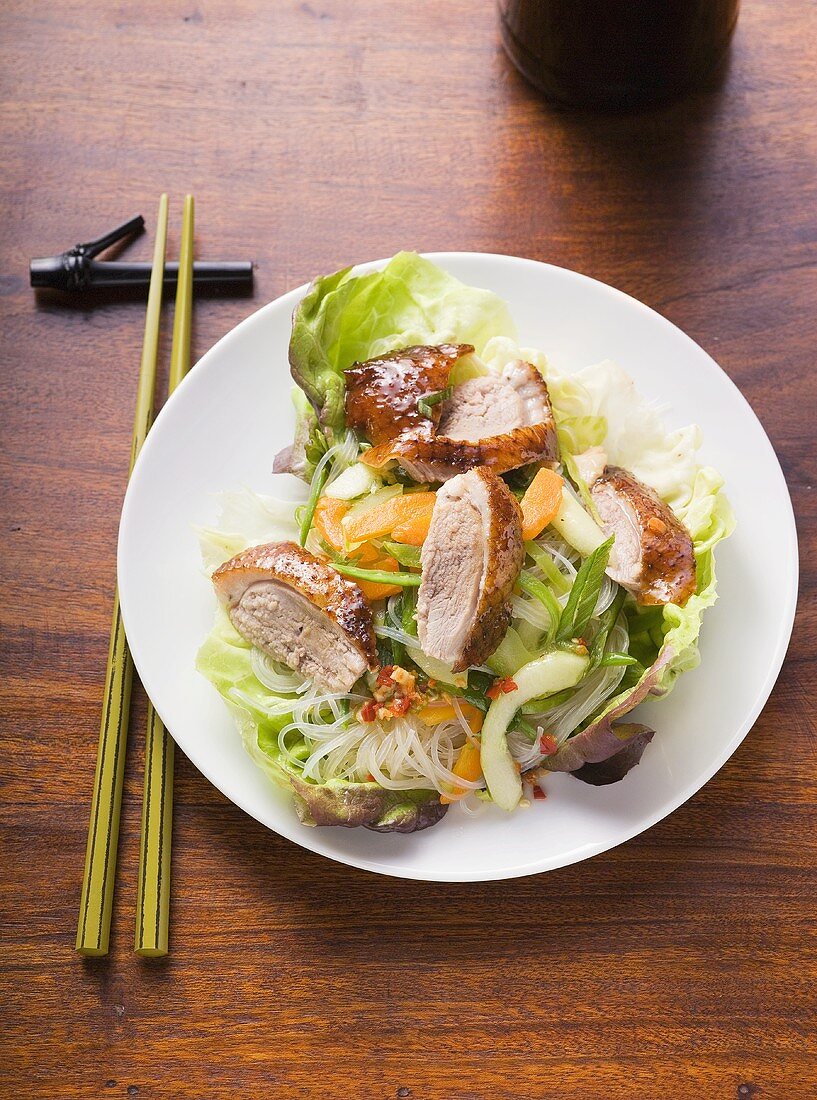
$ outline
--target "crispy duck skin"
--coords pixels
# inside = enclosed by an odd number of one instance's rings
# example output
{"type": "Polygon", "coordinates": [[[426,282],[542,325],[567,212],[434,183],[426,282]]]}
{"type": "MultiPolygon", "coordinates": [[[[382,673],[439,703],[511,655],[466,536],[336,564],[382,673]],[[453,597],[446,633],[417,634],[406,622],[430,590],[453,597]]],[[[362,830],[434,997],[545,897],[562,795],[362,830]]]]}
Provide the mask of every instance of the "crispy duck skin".
{"type": "Polygon", "coordinates": [[[374,445],[390,441],[409,431],[432,432],[441,415],[441,404],[432,405],[429,416],[417,409],[420,400],[447,388],[451,370],[458,359],[475,351],[472,345],[443,344],[438,346],[411,346],[382,357],[355,364],[344,371],[346,387],[345,406],[347,425],[362,434],[374,445]]]}
{"type": "Polygon", "coordinates": [[[511,615],[510,597],[524,561],[520,506],[499,476],[483,466],[452,478],[439,490],[429,531],[422,550],[422,581],[418,595],[417,617],[419,638],[423,652],[446,663],[455,673],[482,663],[498,646],[507,630],[511,615]]]}
{"type": "Polygon", "coordinates": [[[609,464],[591,486],[591,494],[606,533],[616,536],[608,572],[611,578],[632,592],[638,602],[645,605],[684,604],[696,590],[696,566],[691,536],[682,523],[652,489],[627,470],[609,464]]]}
{"type": "Polygon", "coordinates": [[[294,543],[283,542],[252,547],[220,566],[214,573],[212,579],[216,593],[239,633],[253,644],[330,691],[347,691],[365,670],[377,668],[377,655],[371,608],[357,584],[344,578],[329,565],[294,543]]]}

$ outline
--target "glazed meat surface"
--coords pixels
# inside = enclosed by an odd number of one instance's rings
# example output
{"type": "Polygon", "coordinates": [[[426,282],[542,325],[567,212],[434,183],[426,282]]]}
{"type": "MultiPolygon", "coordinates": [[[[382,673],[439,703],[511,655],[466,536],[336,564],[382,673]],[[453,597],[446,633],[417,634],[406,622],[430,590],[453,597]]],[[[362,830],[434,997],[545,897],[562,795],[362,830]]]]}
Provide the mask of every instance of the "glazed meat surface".
{"type": "Polygon", "coordinates": [[[367,668],[376,669],[377,657],[371,608],[358,586],[296,544],[285,542],[252,547],[220,566],[214,573],[212,579],[217,596],[226,609],[236,630],[252,644],[329,691],[348,691],[367,668]]]}
{"type": "Polygon", "coordinates": [[[475,351],[471,345],[444,344],[437,346],[411,346],[382,357],[355,364],[344,372],[346,388],[345,405],[347,425],[362,434],[374,445],[388,442],[409,431],[430,432],[439,421],[442,405],[432,405],[430,417],[418,409],[419,400],[446,389],[452,368],[458,359],[475,351]]]}
{"type": "Polygon", "coordinates": [[[634,594],[638,602],[647,605],[674,603],[683,605],[696,589],[696,567],[692,540],[686,528],[654,491],[631,473],[617,466],[606,466],[603,473],[593,483],[590,491],[606,534],[616,536],[608,572],[613,579],[634,594]]]}
{"type": "Polygon", "coordinates": [[[478,466],[487,466],[499,474],[533,462],[553,462],[558,456],[556,430],[546,383],[538,371],[530,364],[516,361],[507,365],[502,372],[470,379],[459,384],[443,404],[437,426],[427,422],[421,430],[408,429],[388,440],[382,440],[364,456],[364,462],[376,468],[395,460],[416,480],[422,482],[443,481],[478,466]]]}
{"type": "Polygon", "coordinates": [[[456,672],[484,662],[502,640],[511,619],[510,598],[524,560],[520,507],[501,479],[488,468],[480,467],[451,478],[438,492],[430,528],[422,550],[422,581],[418,595],[417,619],[420,644],[425,653],[442,661],[456,672]]]}

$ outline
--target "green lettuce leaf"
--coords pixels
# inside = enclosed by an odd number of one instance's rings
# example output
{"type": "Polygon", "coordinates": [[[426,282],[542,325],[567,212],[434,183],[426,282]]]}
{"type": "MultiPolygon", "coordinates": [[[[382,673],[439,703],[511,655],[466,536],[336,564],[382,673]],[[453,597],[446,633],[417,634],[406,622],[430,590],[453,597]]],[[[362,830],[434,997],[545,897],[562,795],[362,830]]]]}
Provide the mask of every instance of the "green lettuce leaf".
{"type": "Polygon", "coordinates": [[[215,686],[229,707],[248,753],[269,778],[292,793],[297,814],[303,825],[364,827],[381,832],[413,832],[435,825],[448,811],[435,790],[387,790],[372,782],[352,782],[336,779],[323,784],[305,780],[291,761],[281,756],[278,733],[292,720],[283,697],[277,697],[254,676],[251,661],[251,647],[233,627],[225,611],[219,606],[212,631],[197,654],[197,669],[215,686]],[[269,714],[275,703],[281,703],[280,713],[269,714]]]}
{"type": "Polygon", "coordinates": [[[514,334],[514,326],[505,303],[490,291],[469,287],[416,253],[400,252],[380,271],[354,276],[349,268],[315,280],[295,311],[289,353],[292,375],[317,410],[322,427],[332,437],[344,427],[344,370],[353,364],[413,344],[433,344],[451,341],[473,344],[478,355],[493,336],[514,334]]]}
{"type": "Polygon", "coordinates": [[[216,494],[219,510],[217,525],[212,527],[202,526],[195,528],[199,541],[203,564],[208,576],[220,565],[248,547],[268,542],[296,541],[298,537],[298,525],[295,518],[296,501],[287,501],[260,494],[246,488],[216,494]]]}
{"type": "Polygon", "coordinates": [[[658,410],[638,393],[631,378],[615,364],[606,361],[570,376],[547,375],[565,458],[599,444],[606,453],[608,462],[627,468],[656,490],[684,523],[692,536],[697,568],[697,591],[683,607],[671,603],[662,607],[641,608],[630,598],[626,605],[630,635],[629,651],[645,669],[635,682],[625,676],[619,692],[588,720],[590,726],[614,710],[618,717],[631,708],[622,704],[636,705],[641,694],[637,689],[649,679],[653,694],[666,695],[681,673],[697,666],[700,660],[697,643],[703,614],[717,599],[714,547],[734,530],[734,517],[723,491],[723,479],[713,468],[700,466],[697,457],[701,434],[695,425],[671,431],[665,429],[658,410]]]}

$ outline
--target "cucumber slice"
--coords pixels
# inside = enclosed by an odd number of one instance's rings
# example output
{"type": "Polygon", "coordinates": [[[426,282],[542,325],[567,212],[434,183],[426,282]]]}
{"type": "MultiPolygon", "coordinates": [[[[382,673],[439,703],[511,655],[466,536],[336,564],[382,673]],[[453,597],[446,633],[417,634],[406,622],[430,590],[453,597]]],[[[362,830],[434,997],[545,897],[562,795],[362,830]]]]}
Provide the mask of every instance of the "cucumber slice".
{"type": "Polygon", "coordinates": [[[566,542],[580,553],[583,557],[587,557],[608,538],[578,500],[568,490],[562,489],[562,504],[554,520],[552,525],[566,542]]]}
{"type": "Polygon", "coordinates": [[[490,706],[483,726],[481,738],[481,756],[484,778],[493,801],[508,813],[515,809],[522,795],[522,785],[520,776],[507,744],[507,729],[517,710],[531,699],[549,695],[576,685],[585,673],[589,662],[587,657],[567,651],[555,650],[523,666],[513,677],[517,690],[499,696],[490,706]]]}
{"type": "Polygon", "coordinates": [[[453,673],[450,667],[440,661],[425,654],[418,648],[411,648],[407,646],[407,652],[412,661],[431,679],[459,688],[467,687],[467,673],[453,673]]]}
{"type": "Polygon", "coordinates": [[[350,466],[325,488],[324,495],[331,498],[345,500],[352,500],[375,491],[382,486],[382,481],[371,469],[361,462],[357,462],[350,466]]]}

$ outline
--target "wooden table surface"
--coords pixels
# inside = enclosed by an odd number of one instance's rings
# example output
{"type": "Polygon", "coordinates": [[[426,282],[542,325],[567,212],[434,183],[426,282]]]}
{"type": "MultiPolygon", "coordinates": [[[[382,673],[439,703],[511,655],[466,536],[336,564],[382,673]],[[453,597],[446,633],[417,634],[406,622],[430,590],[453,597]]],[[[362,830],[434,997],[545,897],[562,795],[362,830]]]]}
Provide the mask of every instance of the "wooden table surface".
{"type": "MultiPolygon", "coordinates": [[[[746,0],[726,87],[641,116],[603,117],[548,108],[512,69],[499,48],[494,6],[486,0],[278,0],[4,1],[0,18],[3,159],[0,249],[3,597],[0,601],[2,733],[2,938],[0,1088],[3,1097],[223,1097],[738,1098],[793,1100],[817,1096],[817,785],[814,711],[817,556],[817,371],[817,145],[815,7],[800,0],[746,0]],[[258,260],[254,299],[200,301],[194,318],[196,356],[256,307],[314,274],[409,247],[510,252],[577,269],[620,287],[669,317],[716,357],[759,413],[783,463],[799,521],[802,568],[800,613],[787,663],[768,705],[745,744],[706,788],[649,833],[588,863],[509,883],[442,885],[394,881],[337,866],[274,836],[231,805],[178,754],[171,957],[154,963],[131,954],[140,807],[143,697],[135,696],[110,957],[83,961],[72,950],[113,589],[117,522],[123,496],[144,305],[107,299],[90,306],[36,297],[27,284],[27,261],[95,235],[140,210],[153,222],[160,189],[174,196],[172,247],[177,247],[183,191],[196,192],[199,256],[258,260]]],[[[149,257],[146,237],[128,255],[149,257]]]]}

